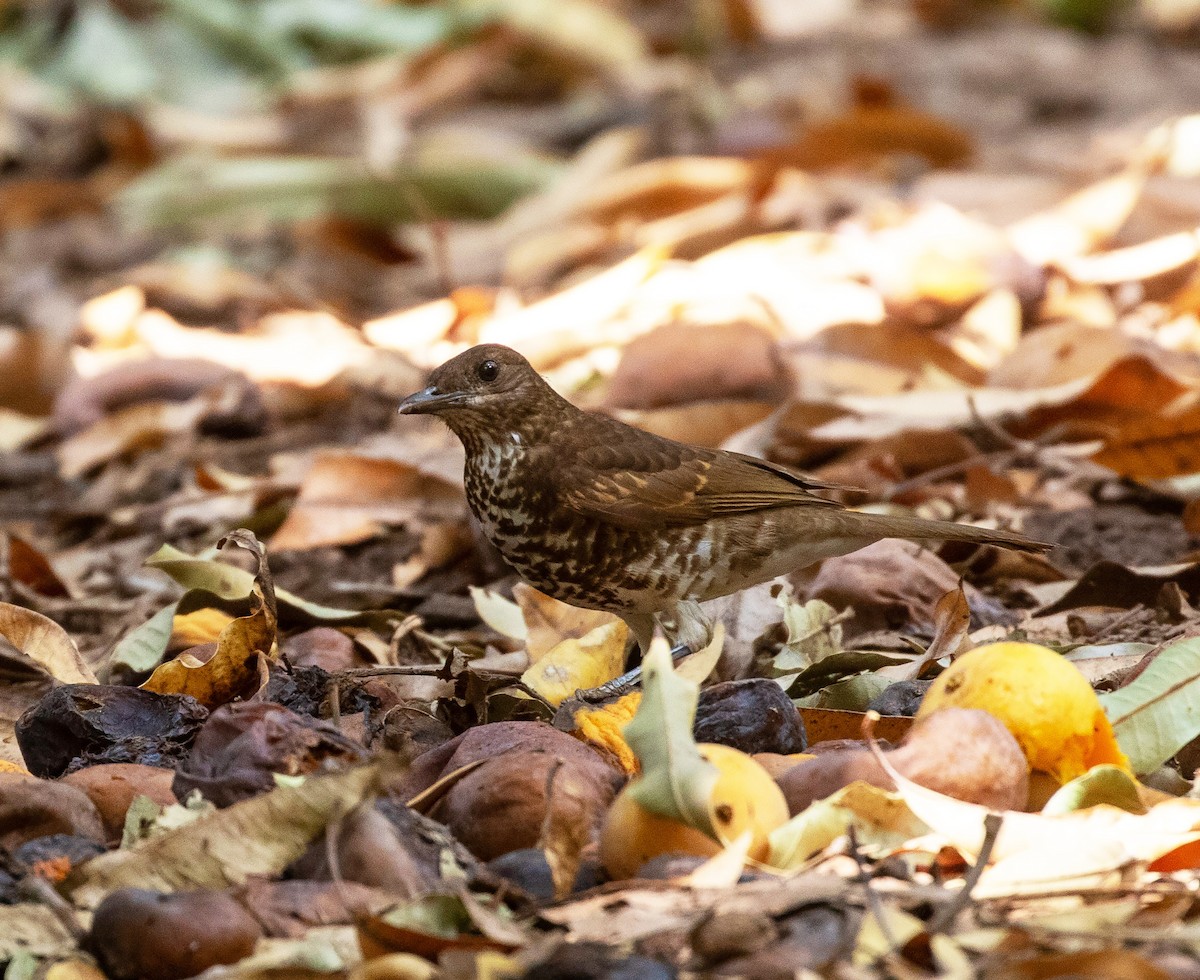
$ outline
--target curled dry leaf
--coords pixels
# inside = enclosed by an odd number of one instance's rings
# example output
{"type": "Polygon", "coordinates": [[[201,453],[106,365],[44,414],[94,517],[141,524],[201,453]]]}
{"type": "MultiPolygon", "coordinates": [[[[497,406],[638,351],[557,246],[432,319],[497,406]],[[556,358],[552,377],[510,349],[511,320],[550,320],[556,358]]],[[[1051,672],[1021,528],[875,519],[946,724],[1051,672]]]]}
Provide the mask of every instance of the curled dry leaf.
{"type": "Polygon", "coordinates": [[[189,695],[210,709],[238,698],[248,698],[267,685],[267,663],[276,640],[277,616],[274,590],[262,547],[250,532],[239,529],[220,541],[218,547],[229,541],[249,550],[258,558],[259,569],[253,580],[251,597],[255,607],[249,615],[232,620],[220,631],[215,652],[205,662],[186,652],[175,659],[158,666],[141,688],[155,693],[189,695]]]}
{"type": "Polygon", "coordinates": [[[0,635],[6,640],[31,664],[61,683],[96,683],[95,675],[80,655],[73,641],[59,625],[37,612],[7,603],[0,603],[0,635]]]}

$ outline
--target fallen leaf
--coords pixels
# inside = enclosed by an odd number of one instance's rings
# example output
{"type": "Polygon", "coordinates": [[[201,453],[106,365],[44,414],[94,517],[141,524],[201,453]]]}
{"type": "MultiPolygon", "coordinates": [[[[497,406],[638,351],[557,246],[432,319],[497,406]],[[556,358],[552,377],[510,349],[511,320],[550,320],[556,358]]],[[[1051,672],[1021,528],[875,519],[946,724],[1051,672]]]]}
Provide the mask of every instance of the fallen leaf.
{"type": "Polygon", "coordinates": [[[59,466],[65,479],[79,478],[101,464],[130,453],[159,446],[170,437],[192,432],[200,420],[211,409],[208,397],[199,397],[186,402],[152,402],[134,405],[102,418],[98,422],[62,443],[58,449],[59,466]]]}
{"type": "Polygon", "coordinates": [[[552,649],[568,639],[580,639],[600,627],[622,622],[614,614],[572,606],[544,594],[523,582],[518,582],[512,590],[522,615],[525,627],[528,653],[532,663],[536,663],[552,649]]]}
{"type": "Polygon", "coordinates": [[[929,828],[915,816],[900,796],[857,780],[823,800],[817,801],[770,834],[770,854],[766,864],[787,872],[799,868],[812,856],[823,850],[853,827],[859,844],[870,854],[884,854],[928,833],[929,828]]]}
{"type": "Polygon", "coordinates": [[[423,473],[412,465],[390,459],[374,458],[351,452],[327,450],[318,453],[302,485],[296,501],[284,522],[268,542],[273,550],[299,550],[360,543],[383,534],[390,526],[403,524],[428,511],[440,501],[457,505],[460,495],[458,489],[423,473]]]}
{"type": "Polygon", "coordinates": [[[381,782],[391,776],[394,765],[386,757],[337,774],[310,776],[297,785],[287,785],[196,819],[181,828],[157,835],[132,848],[102,855],[75,869],[65,885],[75,903],[83,907],[94,907],[107,894],[119,888],[132,887],[168,892],[190,889],[223,889],[257,875],[273,876],[304,853],[312,839],[332,821],[380,789],[381,782]]]}
{"type": "Polygon", "coordinates": [[[665,641],[657,637],[643,661],[643,696],[636,715],[622,733],[641,764],[641,777],[624,791],[647,812],[678,821],[714,837],[713,817],[710,811],[713,788],[718,778],[718,769],[701,756],[692,734],[698,696],[698,685],[675,674],[665,641]]]}
{"type": "Polygon", "coordinates": [[[1139,165],[1083,189],[1048,210],[1021,220],[1008,227],[1008,235],[1014,246],[1028,261],[1040,265],[1062,262],[1089,252],[1113,238],[1126,222],[1142,195],[1148,175],[1144,167],[1139,165]]]}
{"type": "Polygon", "coordinates": [[[1145,669],[1130,683],[1114,691],[1101,694],[1100,701],[1113,726],[1113,730],[1135,773],[1144,774],[1152,772],[1200,734],[1200,707],[1196,696],[1200,688],[1200,639],[1188,639],[1168,646],[1159,652],[1145,669]]]}
{"type": "Polygon", "coordinates": [[[48,674],[57,681],[67,684],[82,683],[95,684],[97,679],[64,629],[47,617],[26,608],[0,602],[0,636],[9,642],[29,663],[48,674]]]}
{"type": "Polygon", "coordinates": [[[534,661],[521,677],[523,683],[556,707],[579,690],[595,688],[618,677],[623,671],[629,630],[625,623],[618,620],[594,628],[579,638],[567,637],[534,661]]]}
{"type": "Polygon", "coordinates": [[[215,652],[203,663],[187,652],[157,667],[140,688],[162,694],[179,694],[191,696],[210,710],[235,699],[246,700],[265,687],[268,681],[267,663],[276,640],[277,614],[274,588],[263,547],[249,530],[238,529],[218,542],[218,550],[228,542],[247,549],[256,557],[258,568],[252,583],[251,601],[254,608],[249,615],[233,619],[220,631],[215,652]]]}

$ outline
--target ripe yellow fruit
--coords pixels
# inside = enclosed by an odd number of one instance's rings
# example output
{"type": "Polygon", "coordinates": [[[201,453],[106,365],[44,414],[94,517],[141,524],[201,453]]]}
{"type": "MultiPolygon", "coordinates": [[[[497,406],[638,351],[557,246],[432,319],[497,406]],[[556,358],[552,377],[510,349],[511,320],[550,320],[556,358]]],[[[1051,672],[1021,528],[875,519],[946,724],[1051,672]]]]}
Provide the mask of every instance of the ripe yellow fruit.
{"type": "MultiPolygon", "coordinates": [[[[789,810],[782,792],[766,770],[750,756],[734,748],[717,744],[699,744],[698,749],[703,757],[717,767],[718,775],[711,798],[714,825],[723,841],[735,840],[748,830],[753,834],[749,855],[754,860],[765,860],[769,850],[768,834],[789,819],[789,810]]],[[[678,821],[647,812],[630,794],[627,785],[617,797],[607,813],[602,830],[600,852],[601,862],[613,879],[629,878],[649,859],[662,854],[675,853],[709,856],[719,852],[722,844],[703,833],[678,821]]]]}
{"type": "Polygon", "coordinates": [[[1118,746],[1109,721],[1090,683],[1075,666],[1051,649],[1033,643],[999,642],[976,648],[959,657],[930,687],[917,714],[918,720],[943,707],[978,708],[988,712],[1004,723],[1022,748],[1032,769],[1048,772],[1061,784],[1099,764],[1110,763],[1129,770],[1129,762],[1118,746]]]}

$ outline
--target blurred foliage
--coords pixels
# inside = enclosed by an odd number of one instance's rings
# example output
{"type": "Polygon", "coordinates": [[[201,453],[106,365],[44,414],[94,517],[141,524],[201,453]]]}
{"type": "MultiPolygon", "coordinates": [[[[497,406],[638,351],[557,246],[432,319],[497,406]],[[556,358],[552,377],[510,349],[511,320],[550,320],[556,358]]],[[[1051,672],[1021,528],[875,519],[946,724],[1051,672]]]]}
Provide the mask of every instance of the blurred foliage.
{"type": "Polygon", "coordinates": [[[123,107],[153,99],[207,110],[242,110],[282,87],[298,72],[384,55],[414,55],[468,34],[484,21],[479,9],[451,2],[425,6],[382,5],[365,0],[159,0],[154,4],[113,4],[100,0],[83,0],[69,7],[34,3],[9,5],[0,10],[0,58],[31,71],[43,81],[108,106],[123,107]]]}

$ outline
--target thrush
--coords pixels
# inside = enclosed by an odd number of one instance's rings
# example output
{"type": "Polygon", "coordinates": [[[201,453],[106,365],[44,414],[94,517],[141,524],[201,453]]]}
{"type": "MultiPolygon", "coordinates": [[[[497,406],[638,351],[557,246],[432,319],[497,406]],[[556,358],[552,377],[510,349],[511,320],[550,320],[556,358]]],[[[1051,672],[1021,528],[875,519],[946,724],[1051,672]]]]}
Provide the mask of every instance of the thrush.
{"type": "Polygon", "coordinates": [[[793,469],[748,455],[688,445],[634,428],[613,418],[583,411],[555,392],[520,354],[502,345],[476,345],[432,371],[426,388],[407,397],[398,408],[402,414],[436,414],[458,437],[466,450],[465,489],[470,508],[504,559],[537,589],[572,605],[612,612],[624,619],[644,652],[659,623],[676,642],[697,649],[708,641],[709,624],[697,603],[738,591],[831,557],[847,554],[884,538],[964,541],[1038,553],[1049,547],[1018,534],[941,521],[852,511],[817,492],[835,488],[793,469]]]}

